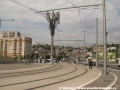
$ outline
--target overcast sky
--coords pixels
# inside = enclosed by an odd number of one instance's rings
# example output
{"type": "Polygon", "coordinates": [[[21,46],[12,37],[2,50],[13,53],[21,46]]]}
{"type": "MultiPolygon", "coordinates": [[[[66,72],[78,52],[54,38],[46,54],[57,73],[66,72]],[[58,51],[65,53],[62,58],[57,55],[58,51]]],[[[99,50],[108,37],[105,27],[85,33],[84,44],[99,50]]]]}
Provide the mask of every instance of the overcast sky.
{"type": "MultiPolygon", "coordinates": [[[[45,18],[40,14],[39,13],[35,13],[35,11],[31,10],[28,9],[9,0],[0,0],[0,7],[1,25],[1,30],[10,31],[18,31],[22,33],[22,34],[26,34],[26,36],[30,36],[33,40],[33,43],[46,43],[50,44],[51,37],[50,35],[49,24],[45,18]],[[15,19],[15,21],[3,21],[6,20],[12,20],[10,19],[15,19]]],[[[96,26],[96,14],[98,18],[99,34],[99,44],[102,44],[103,40],[103,28],[102,24],[103,16],[102,6],[101,6],[97,9],[93,10],[94,7],[89,7],[87,8],[88,9],[80,10],[80,16],[78,9],[61,10],[60,13],[60,24],[58,24],[55,33],[55,40],[71,40],[69,39],[75,40],[75,39],[79,40],[83,40],[84,38],[84,33],[81,31],[86,31],[85,36],[86,34],[86,45],[88,45],[95,44],[96,40],[96,30],[95,32],[96,26]],[[60,29],[61,31],[61,32],[59,31],[60,29]]],[[[71,3],[69,3],[67,0],[14,0],[22,4],[39,11],[57,8],[69,7],[73,6],[71,4],[73,4],[77,6],[87,5],[96,4],[101,4],[102,2],[102,0],[69,0],[71,3]]],[[[108,43],[115,43],[120,42],[120,5],[119,7],[120,3],[118,0],[106,0],[107,26],[108,37],[107,39],[108,43]]],[[[55,45],[56,44],[62,45],[83,46],[83,42],[67,42],[69,41],[63,42],[59,42],[55,41],[55,45]]]]}

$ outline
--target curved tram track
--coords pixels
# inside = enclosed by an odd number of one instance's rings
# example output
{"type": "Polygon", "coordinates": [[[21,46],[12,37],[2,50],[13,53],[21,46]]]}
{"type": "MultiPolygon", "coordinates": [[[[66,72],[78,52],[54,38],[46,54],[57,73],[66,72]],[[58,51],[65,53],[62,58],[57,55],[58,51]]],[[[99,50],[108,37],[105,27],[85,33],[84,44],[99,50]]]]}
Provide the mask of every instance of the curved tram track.
{"type": "MultiPolygon", "coordinates": [[[[31,80],[31,81],[24,81],[24,82],[19,82],[19,83],[6,84],[6,85],[2,85],[0,86],[1,89],[3,87],[4,88],[4,87],[15,86],[15,85],[18,85],[19,86],[19,85],[23,85],[23,84],[36,83],[39,81],[49,80],[49,79],[52,79],[57,77],[63,77],[68,75],[69,76],[70,74],[73,74],[79,70],[78,67],[70,65],[70,66],[72,66],[74,69],[72,71],[63,74],[65,74],[55,75],[55,76],[47,77],[47,78],[35,79],[35,80],[31,80]]],[[[71,80],[81,76],[85,74],[85,73],[87,73],[88,70],[85,68],[84,67],[80,67],[84,69],[84,72],[80,73],[81,74],[75,75],[71,77],[63,80],[59,80],[51,83],[45,84],[44,85],[35,86],[31,88],[28,88],[27,89],[25,88],[24,90],[33,90],[33,89],[38,89],[38,88],[46,87],[46,86],[54,85],[54,84],[57,84],[62,82],[68,81],[68,80],[71,80]]],[[[60,65],[59,67],[60,70],[63,66],[60,65]]],[[[51,70],[51,71],[55,71],[55,70],[51,70]]],[[[45,71],[47,73],[47,71],[45,71]]],[[[50,72],[49,70],[48,72],[50,72]]],[[[64,68],[63,68],[64,69],[64,68]]],[[[40,72],[39,72],[40,73],[40,72]]],[[[42,73],[42,72],[41,72],[42,73]]],[[[22,90],[23,90],[23,89],[22,90]]]]}
{"type": "Polygon", "coordinates": [[[40,69],[32,71],[28,71],[18,72],[8,73],[0,74],[0,78],[12,77],[17,76],[28,75],[40,73],[48,72],[57,70],[63,68],[61,66],[56,68],[56,65],[54,65],[54,66],[43,69],[40,69]],[[54,68],[55,68],[55,69],[54,70],[54,68]]]}

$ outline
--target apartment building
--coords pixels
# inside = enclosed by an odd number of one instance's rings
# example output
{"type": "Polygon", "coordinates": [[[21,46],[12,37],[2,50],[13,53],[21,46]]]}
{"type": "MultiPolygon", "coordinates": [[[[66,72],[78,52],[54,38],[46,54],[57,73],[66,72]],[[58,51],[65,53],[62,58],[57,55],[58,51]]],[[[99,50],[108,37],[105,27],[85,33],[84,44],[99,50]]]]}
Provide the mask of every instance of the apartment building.
{"type": "Polygon", "coordinates": [[[32,42],[32,38],[23,36],[21,36],[21,33],[16,31],[1,31],[0,34],[0,53],[2,56],[15,57],[17,56],[18,58],[19,56],[23,57],[27,55],[31,56],[29,55],[31,55],[32,42]]]}

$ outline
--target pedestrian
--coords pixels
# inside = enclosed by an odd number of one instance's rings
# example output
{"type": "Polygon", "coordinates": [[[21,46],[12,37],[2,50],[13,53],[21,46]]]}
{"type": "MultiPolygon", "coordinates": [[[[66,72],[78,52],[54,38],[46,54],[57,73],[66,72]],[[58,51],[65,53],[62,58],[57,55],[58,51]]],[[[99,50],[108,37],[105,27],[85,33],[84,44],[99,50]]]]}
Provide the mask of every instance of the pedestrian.
{"type": "Polygon", "coordinates": [[[92,69],[92,59],[91,58],[87,61],[89,61],[89,69],[92,69]]]}

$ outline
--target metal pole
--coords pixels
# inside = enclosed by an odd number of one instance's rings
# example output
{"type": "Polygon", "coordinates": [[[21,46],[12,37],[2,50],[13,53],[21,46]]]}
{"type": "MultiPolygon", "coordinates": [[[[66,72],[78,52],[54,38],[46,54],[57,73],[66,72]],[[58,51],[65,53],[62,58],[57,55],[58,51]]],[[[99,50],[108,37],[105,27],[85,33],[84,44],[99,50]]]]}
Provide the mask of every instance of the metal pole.
{"type": "Polygon", "coordinates": [[[120,57],[120,42],[119,44],[119,59],[120,57]]]}
{"type": "Polygon", "coordinates": [[[51,64],[53,64],[53,45],[54,37],[55,36],[51,35],[51,64]]]}
{"type": "Polygon", "coordinates": [[[84,32],[84,65],[85,63],[85,30],[84,32]]]}
{"type": "Polygon", "coordinates": [[[0,17],[0,31],[1,29],[1,15],[0,17]]]}
{"type": "Polygon", "coordinates": [[[96,16],[96,68],[98,68],[98,18],[96,16]]]}
{"type": "Polygon", "coordinates": [[[19,64],[20,62],[20,38],[19,40],[19,64]]]}
{"type": "Polygon", "coordinates": [[[104,38],[103,36],[104,40],[103,38],[104,44],[104,68],[103,72],[106,77],[107,73],[107,52],[106,47],[107,41],[106,28],[106,13],[105,0],[103,0],[103,26],[104,38]]]}
{"type": "Polygon", "coordinates": [[[77,59],[77,63],[79,60],[79,47],[78,50],[77,59]]]}

